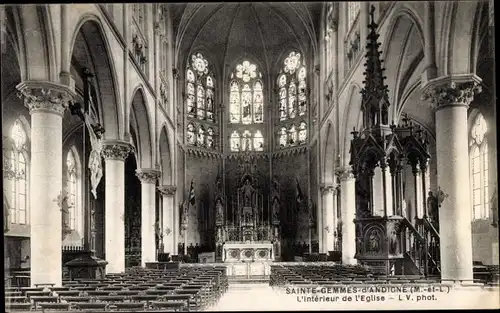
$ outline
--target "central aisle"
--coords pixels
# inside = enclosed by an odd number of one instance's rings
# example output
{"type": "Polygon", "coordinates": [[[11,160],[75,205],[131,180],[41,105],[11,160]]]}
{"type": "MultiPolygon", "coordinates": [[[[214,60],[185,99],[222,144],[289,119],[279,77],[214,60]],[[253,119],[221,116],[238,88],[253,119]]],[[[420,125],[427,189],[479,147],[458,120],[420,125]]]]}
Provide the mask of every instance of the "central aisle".
{"type": "Polygon", "coordinates": [[[271,311],[283,310],[283,303],[280,303],[278,294],[270,287],[268,283],[230,283],[228,291],[224,294],[218,303],[213,307],[206,310],[207,311],[255,311],[259,310],[266,311],[273,310],[271,311]]]}

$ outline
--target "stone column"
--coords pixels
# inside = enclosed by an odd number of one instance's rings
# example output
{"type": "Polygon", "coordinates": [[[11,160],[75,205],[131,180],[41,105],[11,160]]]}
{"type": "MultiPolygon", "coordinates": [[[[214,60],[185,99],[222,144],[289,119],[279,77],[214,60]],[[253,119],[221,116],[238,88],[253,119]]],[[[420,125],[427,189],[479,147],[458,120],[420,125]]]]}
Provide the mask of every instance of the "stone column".
{"type": "Polygon", "coordinates": [[[120,273],[125,271],[125,176],[125,161],[132,149],[129,143],[118,141],[105,141],[102,155],[105,160],[105,257],[108,264],[106,270],[107,273],[120,273]]]}
{"type": "Polygon", "coordinates": [[[161,229],[163,237],[164,252],[169,253],[171,255],[177,255],[177,247],[175,246],[174,233],[176,228],[175,226],[174,213],[175,209],[174,204],[174,199],[176,191],[176,186],[168,185],[159,186],[158,189],[162,195],[161,224],[161,229]]]}
{"type": "Polygon", "coordinates": [[[62,214],[61,210],[62,182],[62,117],[73,95],[72,91],[64,86],[46,82],[41,83],[27,81],[18,85],[19,94],[24,100],[25,106],[29,108],[31,116],[31,143],[30,178],[30,233],[31,285],[46,283],[51,283],[61,287],[62,279],[62,252],[61,248],[62,240],[62,214]]]}
{"type": "Polygon", "coordinates": [[[317,222],[316,229],[317,227],[318,248],[318,252],[323,254],[324,248],[323,228],[324,214],[323,216],[324,208],[325,204],[323,196],[321,192],[322,190],[320,187],[320,198],[319,196],[320,201],[320,205],[317,205],[317,215],[316,213],[317,218],[317,222]]]}
{"type": "Polygon", "coordinates": [[[339,175],[341,187],[341,206],[342,228],[342,264],[356,264],[357,262],[355,258],[356,250],[356,230],[354,220],[356,211],[355,204],[356,206],[355,195],[355,179],[350,169],[344,169],[339,175]]]}
{"type": "Polygon", "coordinates": [[[141,183],[141,266],[144,267],[146,262],[154,262],[156,259],[155,234],[155,192],[156,182],[160,175],[159,171],[155,169],[139,169],[135,172],[141,183]]]}
{"type": "Polygon", "coordinates": [[[332,185],[328,185],[323,187],[322,186],[323,204],[324,202],[323,214],[324,218],[323,225],[323,231],[324,253],[329,253],[329,251],[334,251],[335,238],[334,234],[336,227],[335,219],[336,215],[336,188],[332,185]]]}
{"type": "Polygon", "coordinates": [[[424,100],[428,99],[435,109],[436,123],[436,142],[437,174],[438,186],[447,197],[438,195],[438,199],[442,200],[439,210],[440,234],[441,241],[440,245],[442,280],[473,280],[472,260],[471,212],[469,186],[468,130],[467,126],[467,109],[475,94],[480,92],[479,78],[472,74],[453,77],[446,77],[437,79],[424,86],[423,95],[424,100]]]}

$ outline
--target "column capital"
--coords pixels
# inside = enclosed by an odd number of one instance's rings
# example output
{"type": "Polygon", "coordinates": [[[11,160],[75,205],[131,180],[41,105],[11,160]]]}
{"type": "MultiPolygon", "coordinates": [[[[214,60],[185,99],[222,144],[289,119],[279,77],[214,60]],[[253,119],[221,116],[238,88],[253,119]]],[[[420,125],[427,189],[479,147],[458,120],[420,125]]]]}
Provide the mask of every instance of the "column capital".
{"type": "Polygon", "coordinates": [[[332,184],[325,184],[321,186],[320,185],[320,190],[323,196],[324,195],[331,193],[334,195],[336,195],[336,186],[332,184]]]}
{"type": "Polygon", "coordinates": [[[42,112],[58,114],[58,115],[63,116],[64,112],[68,106],[69,102],[73,101],[75,94],[69,87],[48,81],[24,81],[17,85],[18,93],[19,98],[23,99],[25,105],[29,110],[31,115],[35,112],[42,112]]]}
{"type": "Polygon", "coordinates": [[[156,189],[164,196],[171,196],[175,195],[175,193],[177,189],[177,187],[172,185],[164,185],[160,186],[156,189]]]}
{"type": "Polygon", "coordinates": [[[478,94],[482,91],[480,78],[474,74],[466,74],[464,75],[456,75],[436,78],[429,81],[422,89],[422,100],[427,101],[436,109],[438,109],[449,106],[464,106],[468,107],[476,94],[478,94]]]}
{"type": "Polygon", "coordinates": [[[161,175],[161,173],[159,170],[151,168],[146,168],[142,169],[137,169],[136,171],[136,175],[142,183],[148,183],[152,184],[156,182],[161,175]]]}
{"type": "Polygon", "coordinates": [[[101,154],[105,159],[110,160],[120,160],[124,161],[128,157],[129,153],[133,151],[133,148],[130,143],[123,141],[110,141],[108,140],[103,142],[103,149],[101,154]]]}
{"type": "Polygon", "coordinates": [[[339,177],[340,181],[344,181],[348,180],[353,179],[355,178],[351,168],[349,167],[350,168],[345,167],[347,168],[340,168],[337,172],[337,176],[339,177]]]}

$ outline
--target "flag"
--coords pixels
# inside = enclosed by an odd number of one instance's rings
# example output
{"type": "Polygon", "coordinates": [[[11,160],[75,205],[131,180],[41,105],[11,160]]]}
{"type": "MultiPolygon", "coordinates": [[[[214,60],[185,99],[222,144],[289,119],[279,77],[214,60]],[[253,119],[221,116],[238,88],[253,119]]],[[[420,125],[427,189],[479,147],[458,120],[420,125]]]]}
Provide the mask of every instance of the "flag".
{"type": "Polygon", "coordinates": [[[298,203],[301,203],[303,200],[303,196],[299,183],[298,178],[296,178],[296,199],[298,203]]]}
{"type": "Polygon", "coordinates": [[[191,183],[189,194],[189,202],[191,205],[195,205],[195,201],[194,184],[192,180],[191,183]]]}

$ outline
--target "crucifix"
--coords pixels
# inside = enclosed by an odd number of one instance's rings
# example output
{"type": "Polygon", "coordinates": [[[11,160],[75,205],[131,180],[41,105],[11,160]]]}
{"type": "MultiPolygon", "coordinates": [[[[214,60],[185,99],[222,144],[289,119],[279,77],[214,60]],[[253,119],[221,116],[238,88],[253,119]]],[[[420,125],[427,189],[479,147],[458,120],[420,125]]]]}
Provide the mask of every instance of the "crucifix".
{"type": "MultiPolygon", "coordinates": [[[[97,187],[103,175],[103,170],[101,154],[103,147],[102,142],[102,138],[105,131],[103,127],[91,117],[91,104],[93,107],[92,90],[92,82],[93,74],[86,68],[82,70],[84,90],[83,93],[83,105],[78,102],[72,103],[70,107],[70,112],[78,117],[83,121],[90,138],[91,148],[87,167],[90,175],[90,192],[96,200],[97,198],[97,187]]],[[[86,219],[85,232],[86,234],[84,244],[85,249],[95,250],[95,209],[90,196],[87,192],[85,195],[85,202],[90,209],[84,214],[89,217],[86,219]]],[[[84,164],[86,155],[85,146],[85,134],[83,139],[84,147],[84,164]]],[[[84,165],[83,172],[86,173],[86,168],[84,165]]],[[[86,177],[84,173],[83,177],[86,177]]]]}

